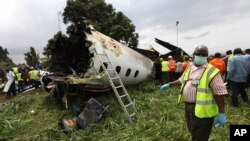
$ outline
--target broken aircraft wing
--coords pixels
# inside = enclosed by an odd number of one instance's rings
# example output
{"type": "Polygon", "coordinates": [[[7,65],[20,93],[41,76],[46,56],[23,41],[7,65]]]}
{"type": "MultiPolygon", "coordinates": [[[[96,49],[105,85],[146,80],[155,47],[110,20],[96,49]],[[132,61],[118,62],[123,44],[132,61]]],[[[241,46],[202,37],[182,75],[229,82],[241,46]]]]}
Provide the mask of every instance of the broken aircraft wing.
{"type": "Polygon", "coordinates": [[[145,56],[146,56],[152,60],[154,60],[159,57],[159,52],[157,52],[157,51],[153,49],[151,52],[151,50],[147,50],[138,48],[133,48],[134,50],[144,55],[145,56]]]}
{"type": "Polygon", "coordinates": [[[172,56],[176,56],[179,57],[180,55],[181,50],[183,53],[183,55],[185,55],[189,57],[191,56],[187,53],[181,48],[175,46],[169,43],[156,38],[155,37],[155,42],[170,50],[170,52],[166,54],[162,55],[162,56],[166,57],[170,55],[172,56]]]}

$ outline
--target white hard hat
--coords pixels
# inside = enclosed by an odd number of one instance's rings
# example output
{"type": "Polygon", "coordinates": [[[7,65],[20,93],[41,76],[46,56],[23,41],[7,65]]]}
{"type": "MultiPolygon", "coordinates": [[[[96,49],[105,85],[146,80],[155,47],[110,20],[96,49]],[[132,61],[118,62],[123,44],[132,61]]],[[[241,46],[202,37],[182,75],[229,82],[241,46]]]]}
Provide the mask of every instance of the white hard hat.
{"type": "Polygon", "coordinates": [[[168,56],[168,58],[172,58],[172,56],[168,56]]]}

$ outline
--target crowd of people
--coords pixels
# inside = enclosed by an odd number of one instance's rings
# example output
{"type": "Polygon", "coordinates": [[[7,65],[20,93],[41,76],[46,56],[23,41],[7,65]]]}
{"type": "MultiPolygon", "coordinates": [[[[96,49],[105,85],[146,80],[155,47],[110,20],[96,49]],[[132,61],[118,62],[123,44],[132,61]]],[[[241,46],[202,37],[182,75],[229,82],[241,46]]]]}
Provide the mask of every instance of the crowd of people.
{"type": "Polygon", "coordinates": [[[171,55],[166,58],[161,57],[156,59],[154,63],[153,71],[155,82],[158,83],[162,84],[168,82],[172,81],[180,77],[181,75],[184,71],[188,65],[192,60],[192,59],[187,56],[184,56],[183,58],[183,62],[179,60],[177,62],[171,55]]]}
{"type": "MultiPolygon", "coordinates": [[[[232,106],[237,107],[239,106],[238,97],[240,93],[242,98],[245,103],[249,105],[248,97],[246,92],[246,88],[249,87],[250,67],[250,49],[245,50],[244,52],[239,48],[234,49],[234,51],[227,51],[227,55],[222,58],[221,54],[217,53],[212,57],[208,56],[209,52],[207,46],[201,45],[196,47],[193,53],[193,60],[185,63],[184,62],[189,60],[185,56],[181,66],[181,75],[179,78],[175,68],[175,80],[169,79],[166,77],[164,78],[163,71],[170,71],[170,65],[169,60],[159,59],[159,65],[155,62],[155,79],[157,81],[161,80],[157,77],[163,78],[160,82],[163,83],[160,88],[160,92],[163,93],[168,89],[175,85],[181,85],[178,103],[185,103],[185,115],[187,127],[192,137],[192,141],[207,141],[211,132],[213,126],[218,127],[225,125],[227,121],[226,115],[224,109],[224,96],[228,94],[231,90],[231,102],[232,106]],[[157,68],[156,67],[161,67],[161,69],[157,68]]],[[[176,62],[175,67],[176,69],[178,66],[176,62]]],[[[167,58],[173,59],[171,56],[167,58]]]]}
{"type": "Polygon", "coordinates": [[[33,67],[19,67],[15,66],[11,68],[8,68],[8,67],[3,70],[1,68],[1,83],[5,85],[4,86],[2,92],[4,94],[6,94],[6,98],[8,98],[12,96],[16,96],[19,93],[25,92],[24,91],[34,87],[35,88],[37,89],[39,87],[40,83],[40,72],[39,68],[33,67]]]}
{"type": "MultiPolygon", "coordinates": [[[[245,49],[247,50],[243,51],[239,48],[236,48],[234,51],[230,50],[226,51],[225,55],[220,54],[222,53],[217,52],[213,55],[208,56],[207,58],[207,62],[215,67],[220,70],[220,74],[228,90],[236,90],[229,87],[234,87],[235,87],[235,83],[234,82],[244,82],[245,88],[249,87],[250,81],[248,69],[249,65],[250,55],[250,49],[245,49]],[[233,75],[239,78],[235,78],[230,75],[232,75],[233,75]],[[231,80],[233,83],[233,86],[231,84],[231,80]],[[229,77],[228,75],[229,71],[230,73],[229,77]],[[247,77],[245,76],[248,75],[247,77]]],[[[191,58],[187,56],[183,56],[183,60],[181,62],[179,58],[179,60],[175,60],[171,55],[166,58],[161,57],[157,58],[154,62],[154,70],[153,68],[154,79],[156,83],[163,84],[178,79],[183,73],[188,65],[192,62],[192,58],[191,58]]]]}

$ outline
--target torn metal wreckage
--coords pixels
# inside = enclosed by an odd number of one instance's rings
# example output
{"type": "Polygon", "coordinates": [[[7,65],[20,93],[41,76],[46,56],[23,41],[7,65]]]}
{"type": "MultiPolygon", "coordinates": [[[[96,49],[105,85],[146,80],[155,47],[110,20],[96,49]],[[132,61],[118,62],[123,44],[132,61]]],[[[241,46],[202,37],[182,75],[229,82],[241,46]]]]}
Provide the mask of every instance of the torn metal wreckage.
{"type": "MultiPolygon", "coordinates": [[[[98,92],[109,91],[111,88],[110,78],[115,77],[117,74],[124,85],[137,84],[151,78],[153,66],[153,62],[145,56],[128,47],[109,37],[99,32],[92,28],[87,29],[89,30],[84,31],[84,47],[80,47],[80,49],[77,49],[78,53],[74,55],[75,54],[71,54],[74,56],[72,63],[74,65],[69,65],[70,60],[67,60],[70,54],[66,55],[62,61],[67,62],[67,66],[78,66],[78,67],[69,67],[73,73],[71,74],[58,75],[55,73],[43,76],[42,80],[46,90],[59,98],[65,100],[66,95],[63,91],[72,86],[80,86],[82,90],[98,92]],[[85,59],[86,62],[81,62],[81,60],[74,60],[79,57],[80,59],[79,52],[88,53],[89,59],[85,59]],[[105,69],[108,70],[114,69],[115,70],[108,73],[103,69],[102,65],[104,65],[105,69]],[[78,62],[78,65],[73,63],[78,62]],[[85,68],[78,68],[80,66],[85,68]]],[[[113,85],[120,84],[119,79],[115,80],[111,80],[115,83],[113,85]]],[[[67,100],[65,101],[66,106],[67,108],[67,100]]]]}
{"type": "MultiPolygon", "coordinates": [[[[74,72],[70,74],[57,75],[56,71],[52,74],[44,75],[42,79],[42,82],[45,87],[46,91],[52,94],[56,99],[61,99],[67,109],[68,107],[67,94],[74,88],[78,88],[85,91],[98,92],[108,91],[112,88],[124,112],[132,124],[132,120],[136,119],[137,111],[135,107],[134,103],[131,99],[124,85],[137,84],[151,78],[153,67],[153,63],[150,59],[143,55],[130,48],[107,36],[101,33],[90,27],[84,28],[82,36],[84,41],[77,46],[74,50],[75,54],[71,52],[69,48],[61,47],[62,49],[55,49],[59,52],[54,52],[55,54],[52,61],[55,65],[53,70],[58,70],[56,67],[58,67],[55,62],[59,61],[60,59],[59,68],[60,66],[62,71],[65,67],[74,72]],[[64,52],[61,51],[64,48],[64,52]]],[[[62,121],[60,125],[65,125],[69,120],[69,123],[73,123],[76,125],[79,118],[73,118],[71,119],[62,121]]],[[[92,120],[96,119],[89,119],[92,120]]]]}
{"type": "Polygon", "coordinates": [[[81,107],[83,106],[74,106],[74,117],[70,118],[65,118],[61,119],[58,121],[58,125],[62,128],[64,132],[67,132],[72,129],[82,129],[86,128],[86,127],[94,124],[100,120],[103,115],[103,114],[107,113],[107,108],[103,106],[97,101],[93,98],[91,98],[83,109],[81,107]]]}

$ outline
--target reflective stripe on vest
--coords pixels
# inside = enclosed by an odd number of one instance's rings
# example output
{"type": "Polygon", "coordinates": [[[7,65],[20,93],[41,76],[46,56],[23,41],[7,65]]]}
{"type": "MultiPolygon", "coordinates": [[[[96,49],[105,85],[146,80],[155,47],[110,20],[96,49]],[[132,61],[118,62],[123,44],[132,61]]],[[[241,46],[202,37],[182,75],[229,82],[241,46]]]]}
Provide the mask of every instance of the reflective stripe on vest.
{"type": "MultiPolygon", "coordinates": [[[[198,85],[197,87],[196,98],[195,111],[195,115],[200,118],[204,118],[213,117],[217,116],[219,112],[218,109],[218,107],[215,101],[214,96],[212,93],[211,88],[210,90],[209,85],[213,78],[219,73],[219,69],[218,69],[214,67],[210,64],[209,63],[207,67],[204,71],[203,75],[202,75],[198,85]]],[[[192,67],[188,67],[187,70],[184,75],[184,82],[188,80],[189,75],[191,68],[192,67]]],[[[181,94],[179,98],[179,103],[184,101],[183,95],[181,94]]],[[[184,86],[185,86],[185,83],[184,83],[181,88],[182,91],[184,86]]]]}

